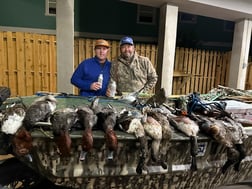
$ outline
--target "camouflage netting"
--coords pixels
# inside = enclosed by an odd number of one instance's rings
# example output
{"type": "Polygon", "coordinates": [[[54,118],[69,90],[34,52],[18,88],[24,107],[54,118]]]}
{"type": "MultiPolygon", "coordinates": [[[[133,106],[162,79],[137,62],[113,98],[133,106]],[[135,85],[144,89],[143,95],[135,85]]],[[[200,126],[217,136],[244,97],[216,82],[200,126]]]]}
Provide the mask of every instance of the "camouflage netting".
{"type": "Polygon", "coordinates": [[[245,101],[248,103],[252,103],[252,91],[246,90],[235,89],[227,87],[221,86],[219,84],[218,88],[214,88],[211,90],[206,94],[201,95],[201,98],[205,100],[212,101],[217,100],[232,99],[236,100],[245,101]]]}

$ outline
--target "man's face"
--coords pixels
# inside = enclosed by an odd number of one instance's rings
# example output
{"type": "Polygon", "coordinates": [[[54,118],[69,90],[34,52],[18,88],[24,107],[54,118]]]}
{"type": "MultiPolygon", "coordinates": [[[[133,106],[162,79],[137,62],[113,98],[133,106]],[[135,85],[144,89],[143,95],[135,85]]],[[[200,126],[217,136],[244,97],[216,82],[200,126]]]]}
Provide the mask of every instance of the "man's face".
{"type": "Polygon", "coordinates": [[[107,59],[108,54],[109,50],[109,48],[102,46],[97,46],[95,49],[95,54],[98,59],[103,62],[107,59]]]}
{"type": "Polygon", "coordinates": [[[128,60],[134,55],[134,49],[135,51],[134,46],[135,45],[125,44],[123,45],[121,45],[120,48],[121,53],[122,57],[128,60]]]}

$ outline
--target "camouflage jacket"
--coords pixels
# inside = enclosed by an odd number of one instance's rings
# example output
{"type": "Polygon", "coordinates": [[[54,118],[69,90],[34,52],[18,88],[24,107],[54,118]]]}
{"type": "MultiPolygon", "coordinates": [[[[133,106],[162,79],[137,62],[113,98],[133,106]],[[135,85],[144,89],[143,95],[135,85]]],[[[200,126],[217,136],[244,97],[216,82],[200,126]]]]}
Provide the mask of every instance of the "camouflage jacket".
{"type": "Polygon", "coordinates": [[[143,87],[145,89],[141,92],[147,92],[152,89],[155,85],[157,81],[158,77],[156,71],[153,66],[150,60],[146,57],[141,56],[136,53],[138,52],[135,52],[134,56],[131,62],[128,62],[120,56],[117,60],[112,62],[111,72],[111,76],[112,80],[116,81],[117,87],[117,91],[122,92],[134,92],[139,90],[143,87]]]}

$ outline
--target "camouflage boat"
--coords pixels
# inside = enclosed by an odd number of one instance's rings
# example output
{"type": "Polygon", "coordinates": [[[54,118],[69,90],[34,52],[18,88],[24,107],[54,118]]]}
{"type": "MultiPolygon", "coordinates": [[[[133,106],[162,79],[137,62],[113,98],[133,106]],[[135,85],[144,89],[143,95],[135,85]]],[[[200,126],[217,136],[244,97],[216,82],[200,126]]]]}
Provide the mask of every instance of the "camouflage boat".
{"type": "MultiPolygon", "coordinates": [[[[107,188],[109,189],[114,188],[118,189],[123,188],[137,189],[141,188],[162,189],[180,189],[184,188],[197,189],[212,189],[220,185],[239,182],[251,177],[252,171],[252,150],[250,146],[252,142],[252,127],[244,127],[249,137],[244,141],[247,152],[246,158],[242,161],[239,173],[231,167],[223,174],[221,168],[227,159],[226,148],[201,132],[198,136],[198,140],[197,171],[191,171],[190,167],[191,163],[191,157],[189,137],[175,129],[172,138],[168,146],[166,155],[162,158],[167,164],[169,168],[165,169],[149,160],[148,165],[148,174],[137,174],[136,170],[139,153],[139,143],[135,136],[118,130],[116,134],[118,138],[118,149],[113,158],[108,158],[108,151],[105,145],[104,136],[104,132],[99,130],[93,130],[94,144],[93,148],[84,161],[80,161],[79,158],[81,151],[81,145],[82,130],[77,130],[71,131],[70,135],[72,140],[71,153],[70,157],[60,157],[57,147],[53,139],[52,131],[44,129],[45,125],[41,123],[38,128],[33,130],[31,134],[33,139],[33,147],[31,152],[32,162],[29,158],[17,156],[13,154],[17,159],[37,173],[38,177],[29,175],[25,177],[20,176],[11,181],[13,183],[1,183],[0,177],[0,184],[10,188],[20,182],[27,185],[23,188],[29,188],[28,186],[40,181],[40,176],[46,178],[58,186],[74,188],[86,188],[94,189],[107,188]]],[[[90,99],[76,96],[60,95],[55,97],[58,99],[57,108],[68,107],[90,104],[90,99]]],[[[99,101],[103,105],[110,104],[118,109],[126,108],[135,109],[130,104],[117,99],[103,98],[99,101]]],[[[29,105],[40,96],[35,95],[33,96],[22,97],[23,104],[29,105]]],[[[3,109],[7,105],[20,100],[20,98],[9,98],[2,106],[3,109]]],[[[1,154],[7,154],[12,152],[2,147],[1,154]]],[[[3,162],[0,164],[0,170],[4,170],[1,167],[6,166],[3,162]]]]}

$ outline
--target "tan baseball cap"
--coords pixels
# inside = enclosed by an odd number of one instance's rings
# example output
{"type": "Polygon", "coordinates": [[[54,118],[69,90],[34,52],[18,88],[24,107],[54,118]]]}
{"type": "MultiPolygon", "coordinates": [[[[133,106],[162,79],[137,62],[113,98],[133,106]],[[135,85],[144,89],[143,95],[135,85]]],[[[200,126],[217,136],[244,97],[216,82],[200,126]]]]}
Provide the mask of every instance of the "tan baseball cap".
{"type": "Polygon", "coordinates": [[[110,46],[108,42],[109,41],[107,41],[103,39],[99,39],[95,41],[95,48],[98,46],[103,46],[109,48],[110,46]]]}

